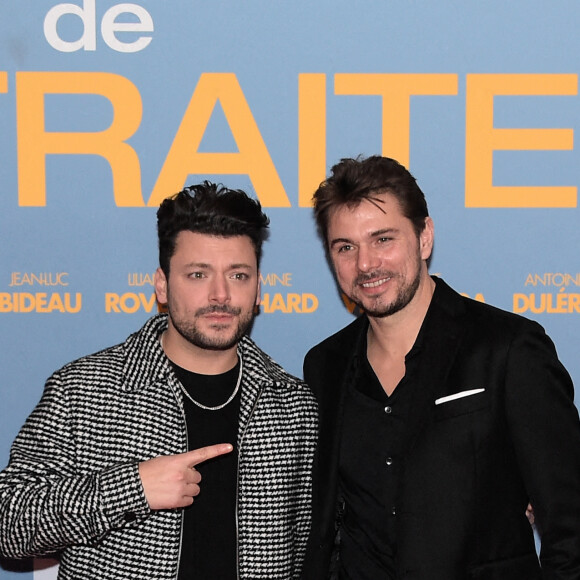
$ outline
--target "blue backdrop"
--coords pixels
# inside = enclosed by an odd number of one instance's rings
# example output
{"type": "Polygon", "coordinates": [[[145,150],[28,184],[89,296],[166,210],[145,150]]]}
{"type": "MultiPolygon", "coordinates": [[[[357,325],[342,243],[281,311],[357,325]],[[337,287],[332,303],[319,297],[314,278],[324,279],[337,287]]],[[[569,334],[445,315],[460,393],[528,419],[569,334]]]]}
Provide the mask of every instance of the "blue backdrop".
{"type": "MultiPolygon", "coordinates": [[[[576,0],[499,2],[329,0],[284,2],[227,0],[118,3],[114,1],[4,0],[0,6],[0,307],[3,373],[0,388],[0,463],[7,463],[10,444],[39,397],[48,374],[68,361],[123,340],[156,310],[151,282],[157,263],[155,211],[162,198],[205,178],[246,189],[261,200],[273,223],[262,266],[263,307],[252,332],[257,342],[290,371],[299,374],[306,349],[353,319],[336,289],[315,230],[308,199],[330,166],[342,157],[383,153],[407,164],[425,191],[436,229],[436,244],[431,269],[467,295],[538,320],[548,330],[576,383],[580,382],[579,338],[580,284],[577,190],[580,168],[574,135],[580,121],[578,91],[580,6],[576,0]]],[[[55,569],[7,562],[0,565],[0,578],[55,578],[55,569]]]]}

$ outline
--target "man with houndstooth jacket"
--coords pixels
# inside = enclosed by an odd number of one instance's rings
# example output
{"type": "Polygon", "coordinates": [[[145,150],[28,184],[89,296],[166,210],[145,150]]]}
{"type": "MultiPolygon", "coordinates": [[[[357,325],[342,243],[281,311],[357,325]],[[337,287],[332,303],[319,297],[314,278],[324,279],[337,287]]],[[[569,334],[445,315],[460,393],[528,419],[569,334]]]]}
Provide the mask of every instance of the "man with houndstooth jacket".
{"type": "Polygon", "coordinates": [[[316,435],[316,402],[304,383],[284,371],[247,336],[260,300],[259,266],[261,249],[269,221],[259,203],[242,192],[205,182],[165,200],[157,212],[160,265],[154,277],[158,302],[167,305],[168,314],[157,314],[123,343],[68,364],[50,376],[41,399],[12,445],[9,464],[0,475],[0,553],[10,558],[60,554],[59,580],[106,579],[296,579],[300,574],[310,522],[311,467],[316,435]]]}

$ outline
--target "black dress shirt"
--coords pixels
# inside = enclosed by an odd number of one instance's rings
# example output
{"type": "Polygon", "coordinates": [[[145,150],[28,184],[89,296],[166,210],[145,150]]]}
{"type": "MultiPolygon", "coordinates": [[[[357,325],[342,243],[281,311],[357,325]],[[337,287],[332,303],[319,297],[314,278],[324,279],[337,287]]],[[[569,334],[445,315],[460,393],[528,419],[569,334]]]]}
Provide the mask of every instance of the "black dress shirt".
{"type": "Polygon", "coordinates": [[[353,380],[349,385],[345,400],[339,468],[341,497],[344,504],[344,513],[340,531],[340,580],[395,580],[397,543],[396,538],[397,497],[401,471],[404,465],[404,449],[407,435],[405,428],[412,407],[413,391],[421,386],[414,381],[415,371],[419,362],[420,338],[405,358],[406,373],[390,396],[385,393],[367,358],[367,342],[364,338],[354,362],[353,380]]]}

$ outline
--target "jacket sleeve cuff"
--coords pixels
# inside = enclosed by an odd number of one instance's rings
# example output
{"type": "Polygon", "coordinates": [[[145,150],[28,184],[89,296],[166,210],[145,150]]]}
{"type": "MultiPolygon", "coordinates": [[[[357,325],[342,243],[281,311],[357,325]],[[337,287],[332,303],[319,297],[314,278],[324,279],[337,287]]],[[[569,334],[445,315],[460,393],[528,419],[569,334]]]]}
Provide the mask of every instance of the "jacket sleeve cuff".
{"type": "Polygon", "coordinates": [[[102,510],[112,528],[134,527],[144,520],[148,518],[151,513],[148,503],[145,497],[139,474],[138,463],[117,465],[107,470],[100,475],[100,493],[102,510]]]}

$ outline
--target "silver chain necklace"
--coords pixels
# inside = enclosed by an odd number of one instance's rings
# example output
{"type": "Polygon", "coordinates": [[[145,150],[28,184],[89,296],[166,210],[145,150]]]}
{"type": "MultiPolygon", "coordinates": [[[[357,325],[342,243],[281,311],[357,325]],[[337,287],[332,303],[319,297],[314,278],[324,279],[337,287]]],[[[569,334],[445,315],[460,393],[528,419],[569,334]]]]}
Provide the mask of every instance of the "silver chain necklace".
{"type": "MultiPolygon", "coordinates": [[[[241,384],[242,373],[243,369],[243,365],[241,357],[239,357],[239,361],[240,367],[235,388],[230,396],[223,404],[211,407],[212,406],[207,406],[195,400],[188,392],[183,385],[179,382],[180,388],[185,396],[195,405],[203,410],[216,411],[221,409],[228,405],[235,397],[238,391],[241,384]]],[[[164,352],[163,333],[160,337],[160,344],[164,352]]]]}

